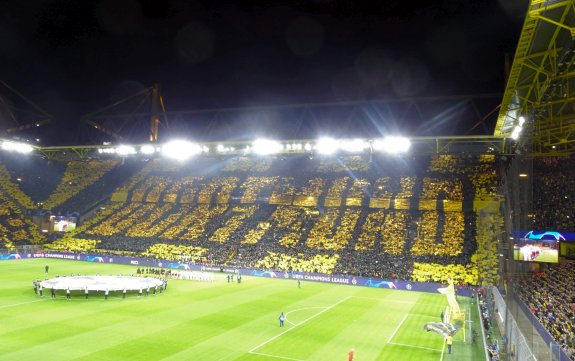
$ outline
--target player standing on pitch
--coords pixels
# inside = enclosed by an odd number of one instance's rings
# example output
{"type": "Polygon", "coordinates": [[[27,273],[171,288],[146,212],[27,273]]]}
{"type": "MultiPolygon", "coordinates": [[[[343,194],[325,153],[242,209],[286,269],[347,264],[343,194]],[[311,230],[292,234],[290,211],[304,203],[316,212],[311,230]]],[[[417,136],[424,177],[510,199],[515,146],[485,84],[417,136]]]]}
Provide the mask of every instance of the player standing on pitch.
{"type": "Polygon", "coordinates": [[[350,352],[348,354],[348,361],[353,361],[355,356],[355,350],[353,347],[350,352]]]}

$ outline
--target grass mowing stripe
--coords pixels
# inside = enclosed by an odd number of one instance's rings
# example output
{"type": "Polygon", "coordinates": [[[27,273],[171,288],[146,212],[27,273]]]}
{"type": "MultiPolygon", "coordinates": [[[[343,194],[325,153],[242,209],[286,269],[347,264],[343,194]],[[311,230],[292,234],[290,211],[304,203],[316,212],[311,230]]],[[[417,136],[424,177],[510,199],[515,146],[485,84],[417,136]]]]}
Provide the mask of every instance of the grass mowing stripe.
{"type": "Polygon", "coordinates": [[[323,310],[312,316],[299,323],[285,331],[256,346],[247,352],[251,353],[256,350],[262,347],[270,342],[291,331],[296,328],[317,317],[335,307],[345,301],[352,297],[350,296],[347,297],[327,307],[323,310]]]}

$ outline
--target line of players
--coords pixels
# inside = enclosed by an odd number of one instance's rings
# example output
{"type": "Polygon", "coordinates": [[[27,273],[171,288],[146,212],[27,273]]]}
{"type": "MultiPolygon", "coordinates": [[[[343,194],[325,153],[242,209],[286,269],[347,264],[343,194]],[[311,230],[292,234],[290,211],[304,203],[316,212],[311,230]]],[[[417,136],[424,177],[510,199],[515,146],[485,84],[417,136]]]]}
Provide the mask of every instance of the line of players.
{"type": "MultiPolygon", "coordinates": [[[[43,297],[43,287],[40,280],[38,279],[33,281],[33,289],[35,294],[39,294],[40,297],[43,297]]],[[[153,287],[152,290],[154,296],[159,290],[159,294],[160,293],[167,289],[168,283],[168,279],[164,278],[161,285],[153,287]]],[[[140,288],[138,293],[138,297],[141,297],[145,291],[145,296],[148,296],[150,292],[150,288],[148,286],[145,290],[140,288]]],[[[69,287],[66,290],[66,299],[69,300],[71,299],[71,291],[69,287]]],[[[51,298],[56,299],[56,290],[53,288],[50,289],[51,294],[51,298]]],[[[89,299],[89,291],[87,287],[85,287],[84,292],[85,299],[89,299]]],[[[104,296],[107,301],[110,291],[106,288],[104,291],[104,296]]],[[[124,288],[122,292],[122,298],[125,299],[127,294],[127,289],[124,288]]],[[[49,265],[45,265],[45,275],[47,276],[49,269],[49,265]]],[[[138,267],[138,274],[142,274],[144,270],[140,271],[138,267]]],[[[57,279],[60,275],[56,275],[57,279]]],[[[75,275],[71,274],[72,278],[75,275]]],[[[151,274],[153,272],[147,271],[151,274]]],[[[80,273],[77,274],[80,276],[80,273]]]]}

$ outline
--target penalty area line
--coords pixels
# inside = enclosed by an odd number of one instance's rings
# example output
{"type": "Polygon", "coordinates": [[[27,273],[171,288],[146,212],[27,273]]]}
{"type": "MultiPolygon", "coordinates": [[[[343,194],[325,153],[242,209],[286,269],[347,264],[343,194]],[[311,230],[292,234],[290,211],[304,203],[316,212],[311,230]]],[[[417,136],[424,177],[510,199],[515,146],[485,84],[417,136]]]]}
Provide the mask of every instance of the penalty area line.
{"type": "Polygon", "coordinates": [[[414,345],[405,344],[392,342],[388,342],[388,344],[393,345],[395,345],[405,347],[421,349],[437,352],[443,352],[437,349],[426,347],[414,345]]]}
{"type": "Polygon", "coordinates": [[[325,309],[326,307],[319,306],[317,307],[306,307],[300,308],[286,312],[285,317],[285,321],[290,324],[295,326],[296,324],[292,322],[288,319],[288,315],[291,313],[309,309],[325,309]]]}
{"type": "Polygon", "coordinates": [[[405,321],[409,315],[410,314],[405,314],[405,315],[401,321],[390,336],[387,341],[387,343],[391,343],[391,341],[402,325],[405,321]]]}
{"type": "Polygon", "coordinates": [[[263,353],[251,351],[249,353],[251,354],[264,356],[273,358],[289,360],[294,361],[305,361],[299,359],[282,356],[275,355],[263,353]]]}
{"type": "Polygon", "coordinates": [[[301,322],[286,330],[274,336],[249,350],[248,353],[254,353],[254,351],[273,341],[283,335],[293,330],[311,320],[317,317],[333,308],[351,298],[351,296],[349,296],[327,307],[321,311],[316,314],[309,317],[301,322]]]}

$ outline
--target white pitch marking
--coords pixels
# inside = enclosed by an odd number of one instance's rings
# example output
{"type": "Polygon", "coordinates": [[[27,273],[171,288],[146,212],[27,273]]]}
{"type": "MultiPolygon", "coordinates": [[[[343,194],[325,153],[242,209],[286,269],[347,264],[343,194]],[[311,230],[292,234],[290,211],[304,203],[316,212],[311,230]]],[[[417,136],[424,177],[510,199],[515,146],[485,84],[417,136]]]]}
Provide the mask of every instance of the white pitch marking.
{"type": "Polygon", "coordinates": [[[32,301],[20,303],[8,305],[0,306],[0,309],[8,308],[17,306],[22,305],[38,302],[42,301],[44,300],[34,300],[36,301],[32,301]]]}
{"type": "Polygon", "coordinates": [[[303,360],[298,359],[282,356],[280,356],[268,354],[258,352],[250,351],[249,353],[257,355],[260,355],[275,358],[288,360],[297,361],[305,361],[303,360]]]}
{"type": "Polygon", "coordinates": [[[256,350],[262,347],[272,341],[302,325],[324,313],[352,297],[350,296],[347,297],[327,307],[321,311],[314,315],[309,317],[303,321],[286,330],[262,343],[249,350],[248,353],[252,353],[256,350]]]}
{"type": "Polygon", "coordinates": [[[388,344],[400,346],[412,348],[416,348],[421,349],[438,352],[440,352],[440,350],[435,349],[426,347],[413,345],[397,343],[393,342],[388,342],[388,344]]]}
{"type": "Polygon", "coordinates": [[[391,343],[391,341],[395,335],[398,331],[401,326],[405,321],[407,318],[409,314],[405,314],[405,315],[401,321],[395,329],[393,333],[392,333],[387,341],[387,343],[391,343]]]}
{"type": "Polygon", "coordinates": [[[303,310],[310,309],[316,309],[320,308],[322,309],[327,307],[323,307],[317,306],[319,307],[308,307],[300,308],[290,311],[285,314],[285,321],[295,326],[296,324],[288,320],[288,315],[291,313],[303,310]]]}

